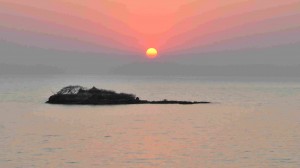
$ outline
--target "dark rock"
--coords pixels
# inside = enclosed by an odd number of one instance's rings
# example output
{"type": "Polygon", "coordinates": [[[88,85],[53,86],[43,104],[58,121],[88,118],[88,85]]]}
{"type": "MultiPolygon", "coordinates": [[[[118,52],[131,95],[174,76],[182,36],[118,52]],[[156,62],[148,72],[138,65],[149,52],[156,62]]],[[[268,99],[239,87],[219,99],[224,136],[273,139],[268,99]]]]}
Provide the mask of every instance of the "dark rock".
{"type": "Polygon", "coordinates": [[[169,101],[165,99],[166,100],[160,101],[154,101],[140,100],[140,98],[132,94],[122,93],[117,93],[113,91],[100,89],[94,87],[90,89],[87,89],[83,87],[79,86],[67,86],[62,89],[57,93],[49,97],[48,101],[45,103],[54,104],[70,104],[93,105],[110,105],[133,104],[206,104],[211,102],[201,102],[179,101],[169,101]]]}

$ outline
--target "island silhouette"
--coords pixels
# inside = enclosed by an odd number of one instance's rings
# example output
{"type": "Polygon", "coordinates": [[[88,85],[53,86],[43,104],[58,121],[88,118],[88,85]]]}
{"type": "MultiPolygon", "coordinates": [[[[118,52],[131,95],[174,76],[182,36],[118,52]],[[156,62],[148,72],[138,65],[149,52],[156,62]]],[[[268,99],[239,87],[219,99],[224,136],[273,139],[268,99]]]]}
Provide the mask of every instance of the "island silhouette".
{"type": "Polygon", "coordinates": [[[115,91],[100,89],[93,87],[89,89],[86,88],[81,86],[69,86],[62,88],[60,91],[49,97],[48,101],[45,103],[54,104],[79,105],[115,105],[138,104],[184,104],[207,104],[211,102],[203,101],[183,101],[169,100],[163,99],[165,100],[157,101],[141,100],[140,98],[133,94],[123,93],[116,93],[115,91]]]}

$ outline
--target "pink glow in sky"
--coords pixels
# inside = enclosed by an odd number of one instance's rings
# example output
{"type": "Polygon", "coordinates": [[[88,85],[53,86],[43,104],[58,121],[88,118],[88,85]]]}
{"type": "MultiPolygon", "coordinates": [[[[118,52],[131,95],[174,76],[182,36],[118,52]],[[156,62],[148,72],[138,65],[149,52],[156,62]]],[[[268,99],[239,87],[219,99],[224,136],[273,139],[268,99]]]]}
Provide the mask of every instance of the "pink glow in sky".
{"type": "Polygon", "coordinates": [[[24,0],[18,1],[0,0],[0,39],[23,44],[47,48],[90,51],[97,52],[101,50],[114,51],[120,51],[127,54],[143,54],[148,47],[155,47],[163,54],[172,53],[206,51],[246,48],[285,44],[300,41],[300,20],[300,0],[194,0],[134,0],[130,1],[118,0],[38,0],[24,0]]]}

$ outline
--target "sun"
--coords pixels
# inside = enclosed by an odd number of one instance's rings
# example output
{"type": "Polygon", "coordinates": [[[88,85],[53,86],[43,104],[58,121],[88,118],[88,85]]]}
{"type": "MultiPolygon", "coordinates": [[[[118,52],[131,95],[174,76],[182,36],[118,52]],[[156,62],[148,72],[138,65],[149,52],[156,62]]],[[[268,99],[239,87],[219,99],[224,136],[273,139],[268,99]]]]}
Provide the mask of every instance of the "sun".
{"type": "Polygon", "coordinates": [[[152,59],[157,57],[158,52],[157,51],[155,48],[148,48],[146,52],[147,57],[152,59]]]}

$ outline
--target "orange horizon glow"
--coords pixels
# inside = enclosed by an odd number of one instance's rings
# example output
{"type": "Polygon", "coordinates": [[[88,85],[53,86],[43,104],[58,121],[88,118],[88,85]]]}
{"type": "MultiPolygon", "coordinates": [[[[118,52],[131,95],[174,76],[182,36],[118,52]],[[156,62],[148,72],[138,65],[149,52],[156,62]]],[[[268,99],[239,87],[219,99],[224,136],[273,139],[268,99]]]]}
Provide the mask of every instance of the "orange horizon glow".
{"type": "Polygon", "coordinates": [[[57,49],[115,53],[143,56],[145,48],[152,46],[159,48],[160,55],[171,54],[178,54],[188,52],[201,52],[252,47],[251,37],[259,38],[257,46],[283,44],[292,43],[299,31],[300,23],[298,19],[300,15],[300,0],[263,0],[259,1],[237,0],[222,1],[218,0],[205,1],[195,0],[144,0],[136,1],[110,0],[61,0],[26,0],[20,1],[0,0],[1,21],[0,26],[0,36],[3,40],[34,46],[57,49]],[[278,41],[271,38],[283,32],[287,32],[285,36],[278,41]]]}

